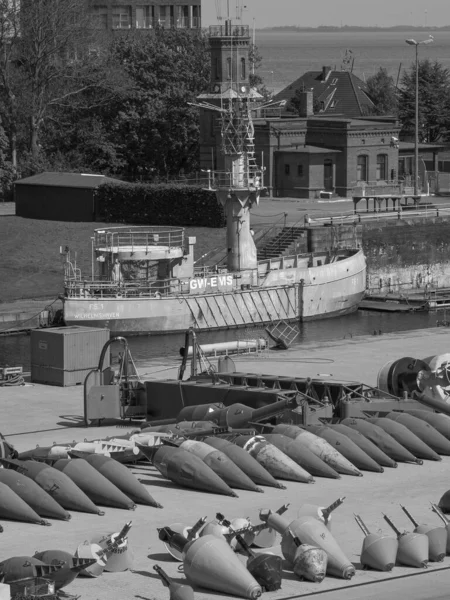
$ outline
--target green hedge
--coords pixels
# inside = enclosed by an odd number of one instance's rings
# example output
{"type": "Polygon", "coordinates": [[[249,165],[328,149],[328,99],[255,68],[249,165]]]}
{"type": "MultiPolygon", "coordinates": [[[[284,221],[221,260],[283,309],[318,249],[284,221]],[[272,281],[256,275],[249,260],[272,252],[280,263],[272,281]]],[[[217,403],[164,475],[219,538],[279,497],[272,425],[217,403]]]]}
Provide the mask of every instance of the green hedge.
{"type": "Polygon", "coordinates": [[[186,226],[200,226],[217,228],[224,227],[226,223],[225,215],[222,207],[218,203],[214,192],[196,186],[165,184],[112,184],[108,183],[100,186],[96,192],[96,217],[98,221],[119,223],[153,225],[186,226]]]}

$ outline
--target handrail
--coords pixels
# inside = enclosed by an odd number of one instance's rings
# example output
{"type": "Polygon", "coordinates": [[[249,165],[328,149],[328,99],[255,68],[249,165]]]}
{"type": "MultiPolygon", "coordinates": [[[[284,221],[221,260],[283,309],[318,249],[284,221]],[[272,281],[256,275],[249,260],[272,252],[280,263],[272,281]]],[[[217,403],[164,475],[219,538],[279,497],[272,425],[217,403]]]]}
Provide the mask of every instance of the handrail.
{"type": "Polygon", "coordinates": [[[272,238],[268,237],[275,232],[274,237],[277,235],[276,230],[280,228],[281,221],[285,222],[282,227],[283,229],[286,225],[286,220],[288,213],[285,212],[281,218],[273,224],[273,225],[267,229],[261,237],[259,237],[255,245],[256,245],[257,250],[263,250],[263,246],[272,238]]]}

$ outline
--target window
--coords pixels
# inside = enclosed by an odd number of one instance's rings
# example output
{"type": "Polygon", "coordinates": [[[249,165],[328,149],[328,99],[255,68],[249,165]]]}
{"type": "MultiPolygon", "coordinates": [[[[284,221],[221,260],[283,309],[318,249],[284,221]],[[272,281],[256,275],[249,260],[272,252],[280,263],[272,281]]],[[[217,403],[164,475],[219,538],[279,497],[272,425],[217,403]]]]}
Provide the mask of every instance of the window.
{"type": "Polygon", "coordinates": [[[357,158],[357,181],[363,181],[367,182],[368,180],[368,159],[367,155],[359,155],[357,158]]]}
{"type": "Polygon", "coordinates": [[[232,66],[231,57],[228,57],[227,60],[227,79],[231,79],[232,77],[232,66]]]}
{"type": "Polygon", "coordinates": [[[298,177],[303,177],[304,175],[304,168],[303,164],[298,164],[297,169],[297,173],[298,177]]]}
{"type": "Polygon", "coordinates": [[[290,166],[289,164],[285,164],[284,166],[284,170],[286,175],[290,175],[290,166]]]}
{"type": "Polygon", "coordinates": [[[196,28],[200,28],[201,26],[201,6],[199,5],[194,5],[192,8],[193,13],[192,14],[192,27],[196,28]]]}
{"type": "Polygon", "coordinates": [[[170,6],[160,5],[159,8],[159,25],[164,28],[169,28],[173,27],[175,22],[174,15],[174,6],[170,6]]]}
{"type": "Polygon", "coordinates": [[[178,28],[188,28],[189,26],[189,6],[185,5],[179,5],[181,6],[177,6],[177,24],[176,24],[178,28]]]}
{"type": "Polygon", "coordinates": [[[152,28],[153,24],[154,14],[154,6],[136,6],[136,28],[141,29],[148,29],[152,28]]]}
{"type": "Polygon", "coordinates": [[[245,80],[246,78],[246,61],[244,57],[242,57],[240,62],[241,66],[241,80],[245,80]]]}
{"type": "Polygon", "coordinates": [[[387,172],[388,174],[387,165],[387,155],[383,154],[378,154],[380,155],[377,155],[376,178],[377,181],[386,181],[387,179],[387,172]]]}
{"type": "Polygon", "coordinates": [[[221,62],[220,58],[216,58],[215,61],[215,79],[218,81],[222,80],[221,79],[221,62]]]}
{"type": "Polygon", "coordinates": [[[108,8],[105,6],[92,6],[90,10],[90,18],[91,26],[96,29],[107,29],[108,25],[108,8]]]}
{"type": "Polygon", "coordinates": [[[112,25],[113,29],[127,29],[131,28],[131,6],[113,6],[112,11],[112,25]]]}

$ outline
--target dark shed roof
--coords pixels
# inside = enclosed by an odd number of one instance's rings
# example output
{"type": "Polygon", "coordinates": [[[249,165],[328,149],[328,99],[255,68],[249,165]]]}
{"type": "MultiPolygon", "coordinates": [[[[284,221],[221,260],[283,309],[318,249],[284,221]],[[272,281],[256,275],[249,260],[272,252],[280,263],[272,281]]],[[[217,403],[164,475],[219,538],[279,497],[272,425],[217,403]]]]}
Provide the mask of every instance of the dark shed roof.
{"type": "Polygon", "coordinates": [[[90,189],[96,188],[105,183],[124,183],[119,180],[96,174],[69,173],[57,172],[44,172],[16,181],[15,185],[35,185],[63,187],[72,187],[90,189]]]}

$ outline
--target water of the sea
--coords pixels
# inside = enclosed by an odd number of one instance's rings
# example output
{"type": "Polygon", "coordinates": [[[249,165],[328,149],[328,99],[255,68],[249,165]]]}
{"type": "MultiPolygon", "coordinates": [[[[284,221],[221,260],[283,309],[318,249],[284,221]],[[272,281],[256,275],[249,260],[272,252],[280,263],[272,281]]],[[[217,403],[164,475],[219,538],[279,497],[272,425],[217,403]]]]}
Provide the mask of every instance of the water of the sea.
{"type": "MultiPolygon", "coordinates": [[[[363,335],[382,335],[387,333],[436,327],[439,322],[450,321],[450,311],[411,313],[387,313],[361,310],[351,315],[336,318],[307,322],[299,326],[299,334],[292,347],[299,349],[307,342],[317,342],[347,339],[363,335]]],[[[147,363],[153,359],[160,364],[163,357],[180,359],[179,349],[184,345],[184,335],[140,336],[128,338],[131,353],[138,367],[140,363],[147,363]]],[[[25,335],[0,337],[0,366],[22,366],[25,372],[30,370],[30,337],[25,335]]],[[[247,329],[205,333],[199,334],[198,339],[200,344],[256,338],[261,335],[268,338],[263,329],[247,329]]],[[[113,357],[121,350],[120,346],[115,349],[113,344],[113,357]]],[[[409,349],[405,346],[405,356],[409,349]]]]}
{"type": "Polygon", "coordinates": [[[421,32],[403,32],[395,31],[331,33],[307,32],[296,32],[284,33],[260,30],[256,32],[256,44],[263,60],[259,73],[263,77],[268,88],[279,91],[294,81],[307,71],[314,70],[321,70],[323,66],[330,66],[337,70],[353,68],[353,73],[363,80],[377,72],[380,67],[384,67],[396,82],[405,69],[410,68],[415,59],[414,48],[405,43],[405,39],[412,38],[418,40],[427,39],[430,32],[434,37],[434,42],[418,48],[420,61],[425,58],[442,63],[444,67],[450,68],[450,33],[445,31],[421,32]]]}

